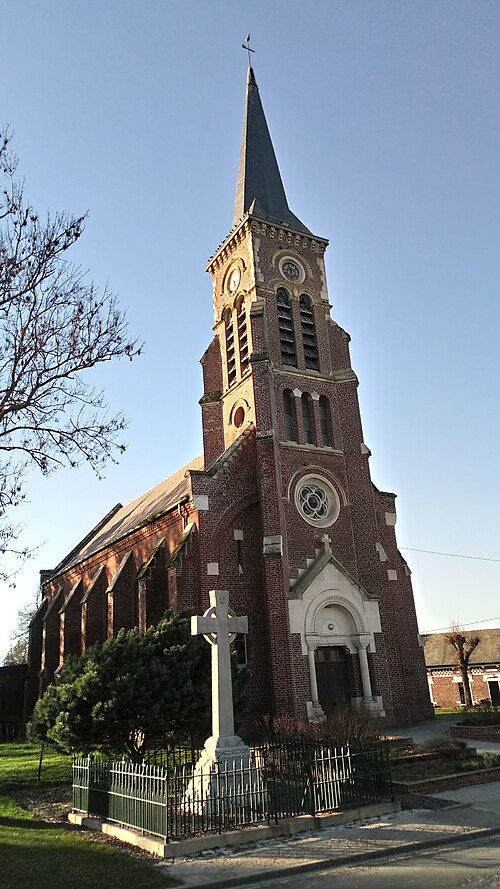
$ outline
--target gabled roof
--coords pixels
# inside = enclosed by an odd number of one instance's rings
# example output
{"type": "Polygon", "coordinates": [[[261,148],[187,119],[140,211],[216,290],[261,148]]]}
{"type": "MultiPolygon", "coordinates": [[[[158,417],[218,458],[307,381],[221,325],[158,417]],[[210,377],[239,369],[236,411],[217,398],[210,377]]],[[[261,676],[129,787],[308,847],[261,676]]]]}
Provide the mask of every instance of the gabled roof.
{"type": "Polygon", "coordinates": [[[358,589],[362,597],[368,600],[374,598],[344,567],[331,551],[330,545],[328,541],[323,541],[318,548],[314,559],[311,559],[307,567],[301,572],[297,578],[291,578],[290,583],[290,588],[288,597],[291,599],[298,599],[302,597],[305,591],[328,563],[333,564],[338,571],[354,586],[358,589]]]}
{"type": "MultiPolygon", "coordinates": [[[[446,667],[458,665],[457,653],[453,647],[446,639],[444,633],[422,635],[426,667],[446,667]]],[[[472,632],[481,637],[481,641],[473,652],[469,661],[470,665],[500,663],[500,627],[491,629],[480,629],[472,632]]]]}
{"type": "Polygon", "coordinates": [[[246,100],[234,210],[233,226],[237,226],[248,212],[262,220],[287,227],[295,231],[311,235],[309,229],[290,211],[277,161],[266,120],[253,70],[248,68],[246,100]]]}
{"type": "Polygon", "coordinates": [[[150,524],[178,503],[185,495],[190,493],[190,485],[187,473],[191,470],[202,470],[204,463],[203,456],[199,456],[174,474],[126,506],[119,505],[106,516],[59,564],[52,575],[54,577],[102,550],[145,524],[150,524]]]}

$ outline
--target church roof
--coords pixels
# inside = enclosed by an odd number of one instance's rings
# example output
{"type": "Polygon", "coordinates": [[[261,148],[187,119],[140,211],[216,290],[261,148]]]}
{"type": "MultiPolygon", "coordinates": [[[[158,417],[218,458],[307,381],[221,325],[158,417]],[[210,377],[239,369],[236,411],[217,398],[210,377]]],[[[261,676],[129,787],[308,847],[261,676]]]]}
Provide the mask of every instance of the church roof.
{"type": "MultiPolygon", "coordinates": [[[[433,667],[453,666],[458,664],[457,653],[451,644],[446,639],[444,633],[435,633],[433,634],[423,635],[425,664],[428,668],[433,667]]],[[[474,630],[473,633],[481,637],[481,641],[475,650],[471,653],[470,665],[500,663],[500,627],[491,629],[482,629],[474,630]]]]}
{"type": "Polygon", "coordinates": [[[253,68],[248,68],[246,99],[234,211],[233,225],[237,227],[247,213],[277,225],[282,225],[295,231],[312,235],[308,228],[290,211],[277,161],[255,78],[253,68]]]}
{"type": "Polygon", "coordinates": [[[81,562],[146,524],[150,524],[168,511],[190,492],[190,483],[187,475],[190,470],[202,470],[204,463],[203,456],[200,456],[126,506],[119,504],[76,546],[54,570],[52,578],[81,562]]]}

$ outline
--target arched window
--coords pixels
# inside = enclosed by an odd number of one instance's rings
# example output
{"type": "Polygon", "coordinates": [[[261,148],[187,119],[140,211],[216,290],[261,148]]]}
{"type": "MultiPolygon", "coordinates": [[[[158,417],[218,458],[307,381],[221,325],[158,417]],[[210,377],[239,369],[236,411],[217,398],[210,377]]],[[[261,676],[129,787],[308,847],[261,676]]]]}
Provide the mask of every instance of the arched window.
{"type": "Polygon", "coordinates": [[[287,441],[298,441],[295,408],[295,398],[291,390],[286,389],[283,393],[284,410],[285,432],[285,437],[287,441]]]}
{"type": "Polygon", "coordinates": [[[236,381],[236,367],[235,354],[234,331],[232,311],[229,307],[225,313],[224,317],[225,327],[226,353],[228,384],[230,386],[236,381]]]}
{"type": "Polygon", "coordinates": [[[301,395],[303,426],[304,442],[310,444],[314,444],[313,433],[313,420],[312,401],[311,397],[307,392],[301,395]]]}
{"type": "Polygon", "coordinates": [[[279,331],[280,335],[281,352],[283,364],[297,366],[295,338],[292,311],[289,294],[284,288],[278,288],[277,293],[277,300],[279,331]]]}
{"type": "Polygon", "coordinates": [[[299,301],[300,309],[301,326],[303,343],[305,364],[306,368],[318,370],[319,366],[317,344],[313,307],[310,299],[306,294],[302,294],[299,301]]]}
{"type": "Polygon", "coordinates": [[[242,374],[248,369],[249,363],[249,354],[247,328],[247,324],[245,300],[242,296],[237,305],[237,325],[240,365],[240,373],[242,374]]]}
{"type": "Polygon", "coordinates": [[[319,401],[320,440],[321,445],[326,446],[333,446],[333,438],[331,430],[331,421],[330,408],[328,400],[325,396],[320,396],[319,401]]]}

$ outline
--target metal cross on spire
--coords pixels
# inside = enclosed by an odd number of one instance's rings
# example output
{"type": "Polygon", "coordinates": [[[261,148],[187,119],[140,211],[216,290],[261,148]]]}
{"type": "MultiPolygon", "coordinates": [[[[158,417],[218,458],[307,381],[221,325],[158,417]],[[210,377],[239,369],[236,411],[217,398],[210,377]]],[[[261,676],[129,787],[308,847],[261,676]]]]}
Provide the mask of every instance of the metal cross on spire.
{"type": "Polygon", "coordinates": [[[251,48],[249,44],[250,44],[251,35],[249,34],[248,34],[244,43],[242,43],[242,48],[244,48],[248,53],[248,61],[249,67],[252,67],[251,62],[251,58],[250,53],[255,53],[255,50],[251,48]]]}

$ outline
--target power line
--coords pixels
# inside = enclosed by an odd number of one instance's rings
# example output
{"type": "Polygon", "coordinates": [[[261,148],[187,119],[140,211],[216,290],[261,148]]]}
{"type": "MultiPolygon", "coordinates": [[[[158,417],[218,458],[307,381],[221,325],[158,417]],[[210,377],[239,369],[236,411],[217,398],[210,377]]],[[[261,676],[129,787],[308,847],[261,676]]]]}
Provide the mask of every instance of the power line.
{"type": "MultiPolygon", "coordinates": [[[[432,551],[424,549],[405,547],[400,547],[400,549],[407,551],[416,552],[463,559],[485,561],[495,563],[500,563],[500,559],[497,558],[481,557],[463,554],[449,553],[438,551],[432,551]]],[[[479,623],[500,622],[500,616],[482,620],[478,620],[467,623],[460,623],[460,627],[469,627],[477,625],[479,623]]],[[[430,630],[422,631],[422,635],[439,632],[449,631],[450,627],[449,626],[430,630]]]]}
{"type": "Polygon", "coordinates": [[[432,551],[424,549],[411,548],[407,547],[400,547],[401,550],[423,553],[431,554],[449,557],[465,559],[472,560],[477,560],[498,563],[500,563],[500,558],[495,558],[481,557],[469,555],[461,554],[449,553],[437,551],[432,551]]]}
{"type": "MultiPolygon", "coordinates": [[[[466,623],[460,623],[460,629],[467,627],[474,626],[479,623],[485,623],[489,622],[500,621],[500,617],[496,617],[482,620],[477,620],[472,622],[466,623]]],[[[421,631],[420,635],[425,635],[438,632],[450,631],[450,626],[446,626],[448,627],[444,627],[431,630],[421,631]]]]}

